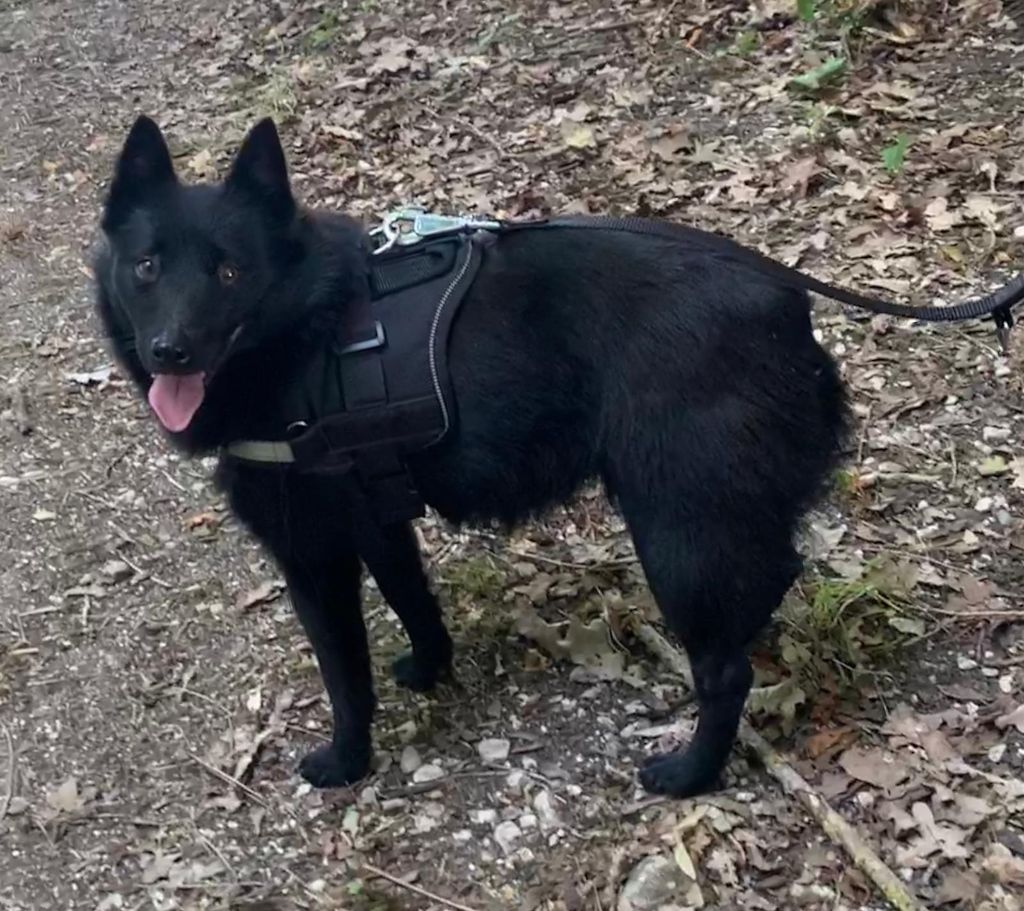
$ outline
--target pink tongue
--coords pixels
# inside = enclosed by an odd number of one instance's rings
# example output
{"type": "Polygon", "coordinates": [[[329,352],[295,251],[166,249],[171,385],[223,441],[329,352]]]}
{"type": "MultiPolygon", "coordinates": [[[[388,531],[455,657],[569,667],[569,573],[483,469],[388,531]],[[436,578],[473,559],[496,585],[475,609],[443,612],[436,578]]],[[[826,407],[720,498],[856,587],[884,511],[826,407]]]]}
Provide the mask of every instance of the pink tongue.
{"type": "Polygon", "coordinates": [[[153,410],[164,427],[172,432],[180,432],[186,429],[202,402],[205,394],[204,375],[202,372],[181,376],[166,374],[159,374],[155,376],[149,390],[148,400],[153,410]]]}

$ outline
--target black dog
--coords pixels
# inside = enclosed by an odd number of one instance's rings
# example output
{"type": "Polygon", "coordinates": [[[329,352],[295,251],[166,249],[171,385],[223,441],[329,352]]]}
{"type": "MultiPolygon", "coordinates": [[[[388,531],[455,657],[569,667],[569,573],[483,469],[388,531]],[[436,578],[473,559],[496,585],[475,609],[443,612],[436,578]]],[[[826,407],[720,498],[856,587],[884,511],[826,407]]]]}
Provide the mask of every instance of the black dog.
{"type": "MultiPolygon", "coordinates": [[[[448,356],[459,421],[443,441],[411,458],[412,477],[428,503],[449,520],[518,522],[570,497],[588,479],[599,477],[626,519],[654,595],[693,662],[700,723],[687,750],[653,758],[640,773],[646,789],[683,797],[713,787],[727,759],[753,676],[746,649],[802,569],[793,543],[795,528],[836,465],[848,421],[844,395],[834,364],[813,337],[807,295],[705,249],[660,238],[592,231],[529,231],[509,236],[488,252],[452,329],[448,356]]],[[[101,223],[108,241],[96,264],[98,312],[122,362],[177,445],[190,453],[209,452],[240,438],[280,439],[281,402],[291,379],[326,342],[351,298],[365,289],[369,244],[363,229],[346,217],[304,211],[294,202],[276,129],[268,119],[252,129],[222,186],[180,186],[160,130],[149,118],[138,119],[121,152],[101,223]]],[[[218,478],[239,518],[267,545],[285,574],[295,607],[315,650],[333,707],[334,739],[303,758],[301,773],[316,786],[348,785],[367,774],[371,758],[370,727],[375,701],[359,593],[363,563],[404,625],[413,649],[393,667],[400,683],[428,690],[451,666],[452,644],[424,574],[411,526],[377,524],[340,479],[283,468],[250,467],[223,458],[218,478]]]]}

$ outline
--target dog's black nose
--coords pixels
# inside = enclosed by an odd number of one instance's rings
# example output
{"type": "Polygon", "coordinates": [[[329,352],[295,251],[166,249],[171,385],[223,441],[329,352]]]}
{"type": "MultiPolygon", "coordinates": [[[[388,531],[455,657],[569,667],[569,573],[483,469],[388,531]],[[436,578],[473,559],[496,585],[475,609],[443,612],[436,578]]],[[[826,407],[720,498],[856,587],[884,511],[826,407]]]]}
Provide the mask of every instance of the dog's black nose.
{"type": "Polygon", "coordinates": [[[161,366],[176,367],[185,367],[189,365],[192,359],[192,355],[182,342],[172,342],[163,336],[159,336],[153,340],[151,349],[154,360],[161,366]]]}

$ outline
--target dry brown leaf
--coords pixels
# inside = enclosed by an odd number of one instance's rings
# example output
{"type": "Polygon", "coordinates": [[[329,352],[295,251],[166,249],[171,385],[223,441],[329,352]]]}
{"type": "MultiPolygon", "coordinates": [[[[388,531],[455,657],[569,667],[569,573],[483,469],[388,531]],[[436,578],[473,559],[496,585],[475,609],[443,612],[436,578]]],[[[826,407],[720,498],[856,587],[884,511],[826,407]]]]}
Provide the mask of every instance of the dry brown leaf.
{"type": "Polygon", "coordinates": [[[996,718],[995,723],[999,729],[1004,729],[1011,726],[1015,727],[1018,732],[1024,733],[1024,702],[1011,711],[996,718]]]}
{"type": "Polygon", "coordinates": [[[852,748],[845,751],[839,758],[839,763],[845,772],[853,778],[891,792],[895,787],[906,780],[910,775],[910,768],[887,751],[876,748],[852,748]]]}
{"type": "Polygon", "coordinates": [[[988,853],[983,861],[982,868],[1000,883],[1007,886],[1019,888],[1024,886],[1024,859],[1016,856],[1002,844],[994,843],[989,846],[988,853]]]}
{"type": "Polygon", "coordinates": [[[274,601],[282,594],[285,589],[284,581],[275,579],[262,582],[254,588],[242,593],[236,601],[236,607],[242,610],[249,609],[258,605],[274,601]]]}

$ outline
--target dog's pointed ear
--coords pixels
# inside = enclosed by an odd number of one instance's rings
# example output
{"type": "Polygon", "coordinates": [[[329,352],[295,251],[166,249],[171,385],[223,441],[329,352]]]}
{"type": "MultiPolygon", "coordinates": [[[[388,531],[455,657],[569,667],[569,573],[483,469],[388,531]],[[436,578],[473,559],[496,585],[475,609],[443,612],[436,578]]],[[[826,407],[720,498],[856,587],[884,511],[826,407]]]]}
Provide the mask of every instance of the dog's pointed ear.
{"type": "Polygon", "coordinates": [[[273,119],[265,118],[256,124],[245,139],[235,159],[226,183],[227,189],[243,192],[260,202],[275,217],[282,220],[288,220],[295,214],[295,205],[291,190],[284,152],[273,119]]]}
{"type": "Polygon", "coordinates": [[[155,121],[142,114],[136,120],[128,134],[118,159],[106,203],[103,225],[106,230],[113,225],[148,193],[162,186],[177,183],[169,149],[160,130],[155,121]]]}

